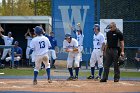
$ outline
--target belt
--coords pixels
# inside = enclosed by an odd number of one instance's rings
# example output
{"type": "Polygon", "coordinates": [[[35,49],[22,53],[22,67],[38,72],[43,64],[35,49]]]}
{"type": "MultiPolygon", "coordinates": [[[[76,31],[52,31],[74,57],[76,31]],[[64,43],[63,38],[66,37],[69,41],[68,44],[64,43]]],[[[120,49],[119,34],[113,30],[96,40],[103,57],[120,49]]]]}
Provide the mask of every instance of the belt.
{"type": "Polygon", "coordinates": [[[82,45],[77,45],[80,46],[84,46],[82,45]]]}
{"type": "Polygon", "coordinates": [[[93,48],[96,49],[101,49],[99,48],[93,48]]]}

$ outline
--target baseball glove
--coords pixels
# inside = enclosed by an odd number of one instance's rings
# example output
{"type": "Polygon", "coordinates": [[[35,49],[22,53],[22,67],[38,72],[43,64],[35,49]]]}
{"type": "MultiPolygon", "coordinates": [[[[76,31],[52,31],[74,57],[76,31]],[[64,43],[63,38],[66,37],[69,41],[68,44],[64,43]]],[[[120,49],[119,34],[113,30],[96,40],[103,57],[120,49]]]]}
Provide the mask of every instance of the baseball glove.
{"type": "Polygon", "coordinates": [[[125,61],[127,60],[126,56],[120,56],[118,60],[118,64],[119,66],[124,65],[125,61]]]}
{"type": "Polygon", "coordinates": [[[77,52],[78,50],[78,48],[75,48],[74,47],[73,52],[77,52]]]}

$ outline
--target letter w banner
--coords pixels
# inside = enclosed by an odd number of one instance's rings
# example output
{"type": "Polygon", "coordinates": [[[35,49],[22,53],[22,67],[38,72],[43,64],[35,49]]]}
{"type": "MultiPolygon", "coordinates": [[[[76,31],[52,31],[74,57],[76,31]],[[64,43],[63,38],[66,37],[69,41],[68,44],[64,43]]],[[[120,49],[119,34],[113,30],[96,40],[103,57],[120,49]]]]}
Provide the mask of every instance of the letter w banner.
{"type": "Polygon", "coordinates": [[[70,33],[74,39],[75,37],[75,36],[73,32],[70,28],[70,26],[75,27],[76,29],[77,25],[75,24],[80,23],[81,27],[82,31],[83,30],[84,37],[83,48],[84,46],[83,55],[83,60],[89,60],[92,51],[93,45],[93,32],[94,16],[95,12],[94,7],[94,0],[52,0],[52,29],[55,33],[55,37],[57,40],[58,45],[59,49],[57,52],[58,56],[57,54],[58,59],[66,59],[67,57],[66,53],[63,52],[63,42],[65,34],[70,33]]]}

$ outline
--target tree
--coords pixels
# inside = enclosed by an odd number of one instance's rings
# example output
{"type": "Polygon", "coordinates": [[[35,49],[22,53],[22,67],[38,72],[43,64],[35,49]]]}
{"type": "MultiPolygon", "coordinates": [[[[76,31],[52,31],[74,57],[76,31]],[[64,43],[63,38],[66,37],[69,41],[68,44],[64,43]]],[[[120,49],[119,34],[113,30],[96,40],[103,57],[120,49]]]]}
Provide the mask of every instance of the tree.
{"type": "Polygon", "coordinates": [[[11,12],[11,8],[12,10],[11,5],[11,0],[8,0],[6,4],[6,0],[2,0],[2,4],[1,11],[2,9],[1,14],[4,16],[8,15],[6,16],[12,15],[11,12]]]}
{"type": "Polygon", "coordinates": [[[34,12],[33,14],[34,10],[33,11],[32,7],[29,6],[30,2],[29,4],[29,0],[8,0],[6,3],[6,0],[2,0],[2,4],[1,9],[2,10],[1,13],[2,16],[13,16],[11,15],[16,16],[27,16],[34,15],[34,12]]]}
{"type": "Polygon", "coordinates": [[[19,16],[17,15],[24,16],[30,16],[34,15],[34,10],[30,7],[29,3],[30,4],[29,0],[19,0],[14,4],[16,5],[14,11],[14,15],[15,15],[19,16]]]}
{"type": "Polygon", "coordinates": [[[41,16],[46,15],[50,15],[51,17],[51,0],[33,0],[35,1],[31,3],[31,6],[34,10],[34,14],[37,15],[43,15],[41,16]],[[35,14],[35,12],[36,12],[36,13],[35,14]]]}
{"type": "Polygon", "coordinates": [[[1,12],[0,10],[2,16],[13,16],[11,15],[16,16],[32,16],[36,14],[36,15],[43,15],[41,16],[47,15],[51,15],[51,0],[7,0],[2,0],[2,4],[0,7],[1,12]],[[37,2],[35,3],[34,1],[35,1],[37,2]],[[36,13],[35,12],[36,9],[36,13]]]}

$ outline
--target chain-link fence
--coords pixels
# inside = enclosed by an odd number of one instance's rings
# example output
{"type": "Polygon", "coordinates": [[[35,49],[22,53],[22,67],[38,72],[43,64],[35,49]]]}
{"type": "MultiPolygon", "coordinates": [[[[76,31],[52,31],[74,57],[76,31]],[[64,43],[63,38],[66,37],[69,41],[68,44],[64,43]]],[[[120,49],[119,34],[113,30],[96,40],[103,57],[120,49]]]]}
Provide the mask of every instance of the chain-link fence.
{"type": "Polygon", "coordinates": [[[125,44],[125,52],[127,56],[128,60],[127,61],[127,65],[125,66],[129,67],[133,67],[134,65],[134,58],[136,54],[137,48],[140,48],[140,13],[139,9],[140,11],[140,5],[139,7],[140,3],[139,0],[100,0],[100,19],[123,19],[124,23],[123,21],[123,29],[125,44]]]}

